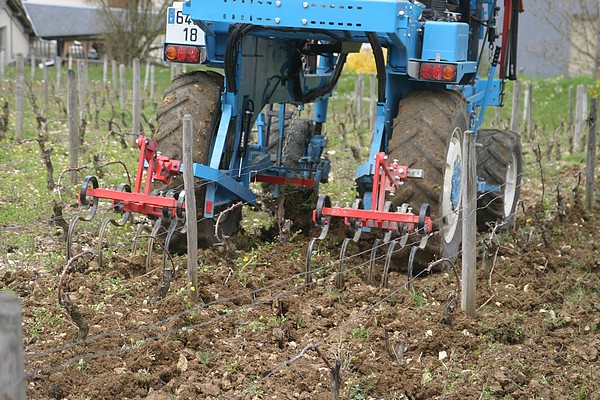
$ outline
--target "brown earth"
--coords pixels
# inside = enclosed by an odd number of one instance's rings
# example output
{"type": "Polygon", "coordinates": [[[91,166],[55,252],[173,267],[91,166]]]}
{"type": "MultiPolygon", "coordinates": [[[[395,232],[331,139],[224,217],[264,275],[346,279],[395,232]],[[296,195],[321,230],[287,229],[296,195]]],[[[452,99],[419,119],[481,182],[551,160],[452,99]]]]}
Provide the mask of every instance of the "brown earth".
{"type": "MultiPolygon", "coordinates": [[[[392,270],[387,290],[368,283],[368,253],[348,260],[344,291],[335,290],[336,259],[342,237],[334,234],[320,249],[314,261],[314,282],[306,285],[303,272],[307,238],[297,236],[289,243],[268,242],[249,235],[236,237],[237,250],[200,250],[199,302],[193,302],[186,284],[186,258],[175,257],[176,274],[166,298],[152,303],[161,274],[160,267],[145,271],[144,256],[127,257],[123,248],[102,268],[85,257],[69,276],[64,289],[90,325],[86,341],[73,343],[77,328],[56,298],[61,265],[50,273],[32,270],[0,273],[0,286],[16,292],[23,302],[28,394],[31,399],[326,399],[332,398],[332,371],[338,362],[341,372],[341,399],[600,399],[600,249],[595,222],[569,197],[563,223],[554,212],[542,223],[536,217],[536,196],[525,194],[525,203],[515,231],[497,236],[498,252],[486,262],[491,273],[478,269],[477,318],[469,319],[460,310],[460,292],[455,312],[451,311],[459,290],[454,270],[418,276],[411,291],[405,288],[406,273],[392,270]]],[[[57,235],[45,246],[60,250],[65,247],[57,235]]],[[[384,260],[377,261],[376,276],[380,278],[384,260]]],[[[487,235],[480,235],[479,245],[483,254],[487,235]]],[[[367,238],[360,250],[367,250],[371,243],[367,238]]],[[[154,266],[160,266],[160,255],[155,256],[154,266]]],[[[348,255],[359,252],[351,245],[348,255]]]]}

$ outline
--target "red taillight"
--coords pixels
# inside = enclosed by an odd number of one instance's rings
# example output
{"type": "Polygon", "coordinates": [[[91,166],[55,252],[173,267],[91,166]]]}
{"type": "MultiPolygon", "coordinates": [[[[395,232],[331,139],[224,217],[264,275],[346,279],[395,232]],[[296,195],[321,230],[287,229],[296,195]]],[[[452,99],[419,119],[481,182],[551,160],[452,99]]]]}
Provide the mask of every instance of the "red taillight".
{"type": "Polygon", "coordinates": [[[442,76],[443,69],[441,65],[434,65],[433,67],[433,71],[432,78],[435,80],[442,80],[443,74],[442,76]]]}
{"type": "Polygon", "coordinates": [[[443,81],[450,82],[455,82],[457,74],[456,69],[456,65],[450,64],[426,63],[421,63],[420,68],[420,79],[427,80],[443,81]]]}
{"type": "Polygon", "coordinates": [[[200,50],[196,47],[189,47],[187,51],[187,61],[191,63],[195,63],[199,62],[199,60],[200,50]]]}
{"type": "Polygon", "coordinates": [[[421,79],[431,80],[432,78],[433,70],[433,66],[432,64],[422,63],[420,69],[420,75],[421,79]]]}
{"type": "Polygon", "coordinates": [[[166,61],[176,62],[183,63],[201,63],[201,52],[200,48],[195,46],[175,45],[166,45],[164,51],[164,56],[166,61]]]}

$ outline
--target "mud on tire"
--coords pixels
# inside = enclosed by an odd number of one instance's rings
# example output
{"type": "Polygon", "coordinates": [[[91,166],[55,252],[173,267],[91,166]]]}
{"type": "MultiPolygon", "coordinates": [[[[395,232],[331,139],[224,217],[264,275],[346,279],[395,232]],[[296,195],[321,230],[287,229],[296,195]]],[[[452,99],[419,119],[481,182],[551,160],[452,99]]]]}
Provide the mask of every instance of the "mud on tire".
{"type": "MultiPolygon", "coordinates": [[[[313,224],[311,219],[311,215],[316,203],[316,196],[313,189],[288,185],[280,186],[281,196],[277,201],[277,217],[292,220],[294,231],[302,230],[304,233],[308,233],[313,224]],[[283,206],[283,215],[280,214],[281,206],[283,206]]],[[[314,130],[314,122],[310,119],[286,117],[284,124],[284,134],[282,146],[282,165],[291,168],[296,168],[300,167],[299,159],[303,156],[309,139],[314,130]]],[[[279,139],[278,134],[279,125],[277,116],[271,119],[271,127],[269,137],[269,154],[275,159],[277,152],[279,139]]],[[[273,186],[268,185],[265,189],[273,191],[273,186]]]]}
{"type": "MultiPolygon", "coordinates": [[[[157,142],[158,148],[163,155],[176,159],[182,159],[182,145],[183,123],[182,119],[185,114],[191,114],[194,132],[193,151],[193,160],[197,163],[208,164],[209,158],[209,149],[220,120],[221,110],[220,96],[223,89],[224,81],[223,76],[217,73],[208,71],[194,71],[176,77],[165,94],[157,115],[157,128],[154,140],[157,142]]],[[[205,191],[204,186],[197,181],[196,194],[199,220],[198,225],[198,238],[199,246],[206,247],[215,243],[215,219],[206,219],[202,218],[205,191]]],[[[220,232],[224,235],[230,236],[237,231],[242,207],[238,207],[222,217],[219,226],[220,232]]],[[[185,252],[186,244],[185,236],[178,234],[172,238],[170,249],[177,252],[185,252]]],[[[177,187],[182,185],[182,180],[178,180],[171,183],[168,187],[177,187]]]]}
{"type": "MultiPolygon", "coordinates": [[[[444,212],[443,209],[448,207],[452,194],[452,180],[447,179],[452,176],[453,166],[446,165],[448,154],[454,154],[458,163],[462,160],[462,134],[468,127],[468,117],[465,98],[459,93],[447,90],[415,91],[400,101],[398,114],[393,123],[393,135],[389,141],[389,154],[391,159],[398,159],[399,163],[411,167],[425,170],[425,180],[411,179],[401,189],[394,200],[395,204],[409,203],[415,210],[419,210],[422,203],[429,203],[431,211],[431,217],[434,222],[434,231],[440,231],[440,235],[433,235],[429,240],[426,252],[428,259],[446,257],[454,260],[459,252],[461,240],[461,216],[458,212],[459,208],[444,212]]],[[[426,260],[420,260],[421,264],[426,260]]]]}
{"type": "Polygon", "coordinates": [[[477,176],[490,185],[500,185],[501,192],[487,192],[479,196],[477,204],[477,222],[479,231],[485,231],[489,229],[489,223],[500,222],[505,230],[513,227],[515,222],[515,211],[519,199],[522,170],[522,149],[519,135],[515,132],[495,129],[483,129],[478,131],[477,144],[477,176]]]}

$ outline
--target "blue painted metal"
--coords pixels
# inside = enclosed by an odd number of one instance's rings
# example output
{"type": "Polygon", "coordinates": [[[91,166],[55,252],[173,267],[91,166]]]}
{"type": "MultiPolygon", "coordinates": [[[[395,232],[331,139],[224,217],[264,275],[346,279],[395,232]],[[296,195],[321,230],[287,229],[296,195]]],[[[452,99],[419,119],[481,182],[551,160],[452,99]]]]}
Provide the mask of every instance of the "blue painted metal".
{"type": "Polygon", "coordinates": [[[467,61],[467,55],[469,36],[469,25],[465,23],[450,23],[438,21],[427,21],[424,25],[424,30],[421,60],[425,60],[455,62],[456,61],[467,61]]]}
{"type": "Polygon", "coordinates": [[[502,185],[495,185],[489,184],[479,178],[477,180],[477,192],[480,193],[485,193],[492,192],[501,193],[502,189],[502,185]]]}
{"type": "Polygon", "coordinates": [[[355,32],[375,31],[394,32],[398,30],[399,20],[397,16],[403,3],[393,0],[355,0],[299,1],[284,1],[257,0],[253,1],[211,0],[194,0],[184,4],[183,13],[195,16],[199,16],[203,19],[216,22],[223,22],[228,24],[245,23],[255,24],[267,27],[336,30],[355,32]],[[381,16],[392,16],[392,18],[381,18],[381,16]]]}
{"type": "MultiPolygon", "coordinates": [[[[434,21],[421,19],[422,3],[403,0],[191,0],[184,3],[183,10],[206,32],[207,66],[222,68],[229,62],[236,62],[226,70],[236,72],[227,82],[222,98],[221,120],[210,150],[209,166],[197,170],[207,182],[206,199],[217,206],[239,199],[252,202],[249,188],[251,171],[256,170],[286,177],[301,175],[308,179],[326,182],[330,161],[323,159],[325,140],[318,130],[308,141],[300,170],[277,166],[268,162],[265,120],[260,112],[267,104],[280,104],[278,134],[281,144],[286,133],[284,129],[285,109],[287,104],[301,106],[307,102],[315,104],[313,118],[319,128],[327,120],[328,102],[335,85],[335,74],[340,53],[351,51],[355,43],[369,43],[367,32],[374,32],[382,46],[387,47],[385,96],[377,103],[377,116],[369,151],[369,160],[358,167],[355,174],[358,190],[368,208],[370,202],[375,153],[386,151],[399,101],[415,90],[430,90],[434,88],[460,90],[468,101],[468,111],[472,118],[470,129],[475,130],[481,125],[487,106],[497,106],[502,104],[502,81],[494,78],[494,69],[484,80],[477,76],[479,61],[469,45],[469,35],[476,27],[453,19],[434,21]],[[410,71],[423,62],[433,60],[457,65],[457,77],[455,82],[422,81],[410,71]],[[253,118],[257,126],[257,145],[251,145],[245,157],[240,157],[239,143],[244,105],[251,101],[257,110],[253,118]],[[246,29],[238,42],[228,45],[236,29],[246,29]],[[228,154],[229,165],[222,166],[224,154],[228,154]],[[316,44],[322,47],[313,51],[310,47],[316,44]],[[337,43],[346,50],[333,47],[337,43]],[[233,58],[226,59],[229,50],[233,58]]],[[[470,0],[471,14],[476,15],[491,28],[496,22],[489,18],[496,0],[470,0]]],[[[452,205],[457,206],[460,190],[460,163],[453,170],[452,205]]],[[[205,216],[210,217],[214,214],[205,209],[205,216]]],[[[478,36],[484,38],[483,27],[478,36]]]]}
{"type": "Polygon", "coordinates": [[[462,165],[458,160],[453,167],[452,181],[451,192],[451,200],[452,208],[454,211],[458,207],[460,198],[461,190],[461,183],[462,165]]]}

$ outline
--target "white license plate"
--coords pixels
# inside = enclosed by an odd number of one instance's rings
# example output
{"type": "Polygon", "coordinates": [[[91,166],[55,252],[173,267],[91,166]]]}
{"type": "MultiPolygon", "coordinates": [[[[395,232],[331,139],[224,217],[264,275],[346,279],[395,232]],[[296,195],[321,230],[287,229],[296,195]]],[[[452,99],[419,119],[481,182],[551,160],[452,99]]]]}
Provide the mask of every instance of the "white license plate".
{"type": "Polygon", "coordinates": [[[167,11],[166,43],[181,44],[200,46],[205,46],[205,32],[197,26],[188,15],[182,13],[183,2],[174,2],[173,7],[169,7],[167,11]]]}

